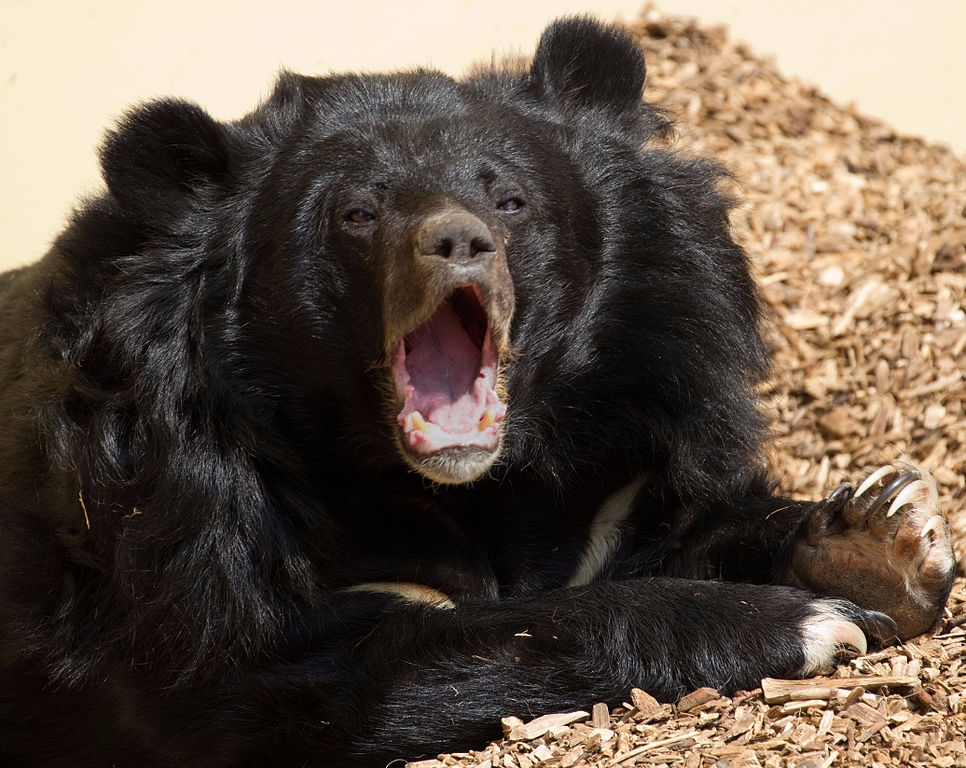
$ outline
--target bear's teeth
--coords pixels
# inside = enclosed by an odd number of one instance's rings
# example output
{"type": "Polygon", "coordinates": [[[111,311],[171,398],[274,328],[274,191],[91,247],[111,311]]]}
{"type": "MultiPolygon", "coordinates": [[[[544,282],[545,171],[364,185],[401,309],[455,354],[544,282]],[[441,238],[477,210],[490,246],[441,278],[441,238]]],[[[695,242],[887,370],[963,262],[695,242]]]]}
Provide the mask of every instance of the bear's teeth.
{"type": "Polygon", "coordinates": [[[477,425],[477,429],[482,432],[494,424],[496,420],[496,416],[493,409],[489,409],[483,415],[477,425]]]}
{"type": "Polygon", "coordinates": [[[414,428],[418,431],[424,433],[428,432],[428,425],[425,419],[419,411],[414,411],[412,414],[412,423],[414,428]]]}

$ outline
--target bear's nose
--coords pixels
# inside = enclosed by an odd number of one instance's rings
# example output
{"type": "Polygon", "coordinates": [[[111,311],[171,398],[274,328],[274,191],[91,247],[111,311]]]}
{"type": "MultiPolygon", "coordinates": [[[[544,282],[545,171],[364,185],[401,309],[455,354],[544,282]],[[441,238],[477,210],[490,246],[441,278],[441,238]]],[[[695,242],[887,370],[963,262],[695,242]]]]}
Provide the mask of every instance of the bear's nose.
{"type": "Polygon", "coordinates": [[[436,256],[444,258],[453,263],[466,263],[479,259],[493,256],[497,250],[496,243],[488,228],[479,218],[465,211],[450,211],[430,216],[421,226],[416,237],[417,254],[421,256],[436,256]]]}

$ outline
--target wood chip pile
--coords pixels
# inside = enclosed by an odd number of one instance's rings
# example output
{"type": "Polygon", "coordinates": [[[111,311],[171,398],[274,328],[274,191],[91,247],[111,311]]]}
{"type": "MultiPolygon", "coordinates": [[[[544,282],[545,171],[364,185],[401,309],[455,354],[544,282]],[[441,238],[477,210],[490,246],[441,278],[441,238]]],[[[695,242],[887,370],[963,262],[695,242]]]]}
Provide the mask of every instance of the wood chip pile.
{"type": "MultiPolygon", "coordinates": [[[[765,393],[774,418],[776,437],[773,464],[784,494],[817,498],[839,484],[903,457],[926,467],[937,477],[959,552],[966,537],[966,353],[966,162],[947,148],[897,134],[888,125],[831,102],[812,86],[780,75],[774,64],[727,37],[725,31],[648,10],[634,30],[642,39],[648,63],[647,97],[670,108],[681,128],[676,144],[683,152],[715,155],[734,173],[743,205],[734,216],[736,228],[754,260],[772,316],[768,335],[776,353],[774,378],[765,393]]],[[[763,681],[762,688],[730,699],[703,688],[674,705],[659,704],[643,691],[628,691],[626,705],[611,712],[602,704],[585,713],[565,713],[525,724],[506,712],[505,740],[481,751],[416,763],[419,768],[557,766],[707,768],[870,766],[966,766],[966,583],[957,581],[941,633],[842,664],[832,676],[803,682],[763,681]]]]}
{"type": "MultiPolygon", "coordinates": [[[[932,639],[862,657],[838,668],[833,676],[802,681],[763,680],[761,689],[727,698],[706,687],[687,695],[675,705],[658,703],[644,691],[630,690],[627,703],[612,711],[599,704],[590,712],[556,713],[525,723],[513,717],[504,718],[505,740],[478,752],[450,755],[410,764],[410,768],[441,768],[445,766],[528,768],[535,766],[614,768],[637,765],[674,768],[828,768],[832,766],[902,766],[940,768],[966,765],[966,723],[961,692],[954,691],[966,682],[964,632],[958,625],[932,639]]],[[[953,625],[966,620],[966,595],[957,593],[952,604],[953,625]]]]}
{"type": "Polygon", "coordinates": [[[896,134],[889,126],[831,102],[814,87],[782,76],[771,63],[728,39],[722,28],[703,28],[684,20],[658,17],[652,10],[639,28],[648,60],[648,97],[656,103],[668,105],[679,120],[681,150],[715,156],[734,172],[743,207],[733,216],[737,232],[751,255],[773,317],[770,340],[776,351],[774,375],[767,393],[777,436],[773,463],[785,493],[810,497],[903,456],[932,471],[942,488],[944,504],[962,539],[966,539],[966,519],[956,519],[966,500],[966,354],[966,162],[947,148],[896,134]]]}

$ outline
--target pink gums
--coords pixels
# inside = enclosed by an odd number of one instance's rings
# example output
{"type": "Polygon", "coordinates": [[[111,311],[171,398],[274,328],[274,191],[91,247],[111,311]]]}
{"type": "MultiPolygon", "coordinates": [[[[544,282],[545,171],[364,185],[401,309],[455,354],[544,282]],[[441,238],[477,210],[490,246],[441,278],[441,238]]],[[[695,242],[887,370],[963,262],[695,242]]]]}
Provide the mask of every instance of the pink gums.
{"type": "MultiPolygon", "coordinates": [[[[507,410],[496,393],[498,365],[496,352],[488,322],[481,343],[475,340],[451,298],[441,303],[430,318],[400,340],[393,365],[396,387],[403,400],[403,407],[397,418],[410,448],[421,454],[430,455],[446,448],[459,447],[475,447],[488,451],[496,450],[499,440],[499,425],[507,410]]],[[[473,295],[480,315],[485,317],[474,290],[473,295]]]]}

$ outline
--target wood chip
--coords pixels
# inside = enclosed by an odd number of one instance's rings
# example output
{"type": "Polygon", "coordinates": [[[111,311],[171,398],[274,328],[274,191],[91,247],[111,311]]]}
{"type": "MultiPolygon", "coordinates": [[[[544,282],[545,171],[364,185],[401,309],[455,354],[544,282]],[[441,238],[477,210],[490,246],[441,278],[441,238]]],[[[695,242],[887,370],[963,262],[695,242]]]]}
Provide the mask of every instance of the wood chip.
{"type": "Polygon", "coordinates": [[[608,706],[602,702],[594,705],[592,712],[592,723],[595,728],[606,728],[610,723],[610,712],[608,706]]]}
{"type": "Polygon", "coordinates": [[[683,712],[687,712],[692,711],[706,704],[719,700],[721,696],[717,690],[712,688],[703,687],[684,696],[678,703],[678,709],[683,712]]]}
{"type": "Polygon", "coordinates": [[[654,697],[642,690],[637,688],[632,688],[630,692],[630,696],[632,704],[635,710],[642,715],[647,716],[657,713],[662,709],[662,705],[654,697]]]}
{"type": "Polygon", "coordinates": [[[518,717],[512,716],[502,718],[501,723],[504,737],[508,737],[513,730],[524,725],[524,721],[518,717]]]}
{"type": "Polygon", "coordinates": [[[700,734],[697,730],[687,733],[665,739],[652,742],[636,748],[617,758],[608,764],[608,768],[615,768],[620,765],[628,763],[646,752],[658,750],[692,740],[700,734]]]}
{"type": "Polygon", "coordinates": [[[545,735],[555,729],[569,725],[575,722],[589,719],[589,714],[583,710],[569,713],[548,714],[522,724],[517,725],[511,729],[507,735],[509,741],[531,740],[545,735]]]}
{"type": "Polygon", "coordinates": [[[871,689],[890,687],[913,687],[919,684],[918,677],[898,676],[871,676],[833,679],[825,678],[815,678],[804,680],[786,680],[766,678],[762,680],[761,686],[764,699],[769,704],[783,703],[794,700],[818,699],[825,700],[834,698],[840,690],[871,689]]]}

